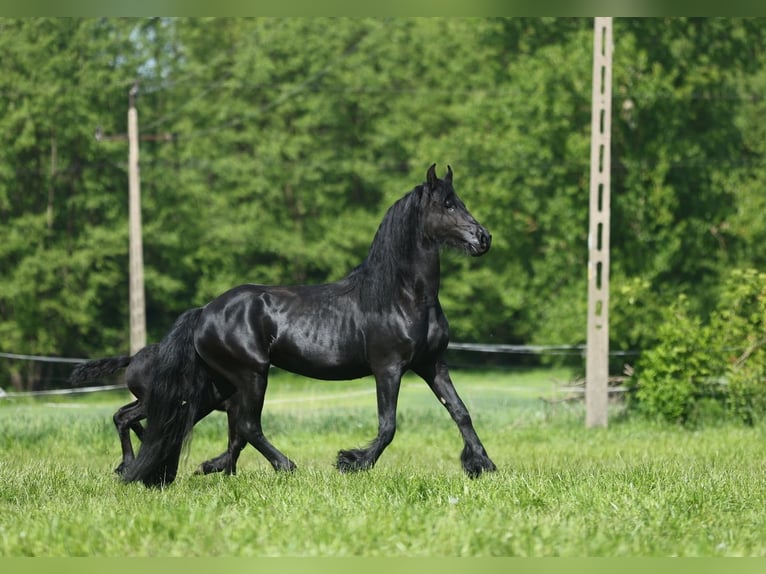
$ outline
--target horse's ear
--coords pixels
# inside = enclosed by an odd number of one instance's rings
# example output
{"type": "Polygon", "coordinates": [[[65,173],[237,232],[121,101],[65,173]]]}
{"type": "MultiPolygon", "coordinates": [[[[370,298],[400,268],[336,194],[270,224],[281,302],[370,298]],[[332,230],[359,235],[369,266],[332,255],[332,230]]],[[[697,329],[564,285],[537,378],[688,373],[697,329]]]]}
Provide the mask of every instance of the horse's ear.
{"type": "Polygon", "coordinates": [[[436,165],[434,162],[429,168],[426,175],[426,180],[429,190],[433,190],[437,187],[438,183],[438,179],[436,175],[435,170],[436,165]]]}
{"type": "Polygon", "coordinates": [[[447,173],[444,179],[447,183],[451,185],[452,181],[453,173],[450,165],[448,163],[447,169],[447,173]]]}

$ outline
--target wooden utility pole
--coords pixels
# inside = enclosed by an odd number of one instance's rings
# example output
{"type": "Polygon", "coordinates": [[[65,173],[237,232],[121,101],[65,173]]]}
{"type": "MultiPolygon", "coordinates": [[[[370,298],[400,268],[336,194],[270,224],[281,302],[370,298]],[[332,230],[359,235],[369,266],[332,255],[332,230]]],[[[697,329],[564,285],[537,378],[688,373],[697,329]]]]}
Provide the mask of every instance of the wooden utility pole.
{"type": "Polygon", "coordinates": [[[130,354],[133,355],[146,345],[145,299],[141,212],[138,119],[135,101],[139,86],[135,83],[129,92],[128,129],[129,151],[129,296],[130,322],[130,354]]]}
{"type": "Polygon", "coordinates": [[[610,148],[612,81],[612,58],[613,42],[611,17],[596,17],[594,28],[593,82],[592,103],[590,190],[588,250],[588,308],[586,374],[586,424],[587,428],[607,426],[609,344],[609,271],[610,219],[610,148]]]}

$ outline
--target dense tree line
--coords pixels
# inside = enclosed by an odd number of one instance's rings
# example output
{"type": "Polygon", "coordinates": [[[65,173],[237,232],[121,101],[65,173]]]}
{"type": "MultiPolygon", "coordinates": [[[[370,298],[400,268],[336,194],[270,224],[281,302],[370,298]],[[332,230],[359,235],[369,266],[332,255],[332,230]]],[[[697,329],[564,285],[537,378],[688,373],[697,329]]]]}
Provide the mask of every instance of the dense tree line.
{"type": "MultiPolygon", "coordinates": [[[[493,250],[481,260],[444,253],[442,299],[456,340],[507,343],[582,343],[585,339],[592,19],[373,19],[0,19],[0,222],[0,351],[85,358],[128,351],[127,142],[115,136],[125,133],[128,89],[138,81],[147,307],[149,341],[158,340],[180,312],[242,282],[303,283],[337,279],[362,260],[386,207],[422,180],[429,164],[454,167],[456,188],[471,210],[493,233],[493,250]]],[[[680,292],[686,294],[691,309],[703,318],[714,307],[731,269],[762,266],[766,257],[763,211],[766,206],[765,21],[757,19],[615,19],[612,168],[612,347],[638,350],[655,344],[657,329],[680,292]]],[[[0,363],[0,386],[32,386],[42,378],[44,364],[4,361],[0,363]]]]}

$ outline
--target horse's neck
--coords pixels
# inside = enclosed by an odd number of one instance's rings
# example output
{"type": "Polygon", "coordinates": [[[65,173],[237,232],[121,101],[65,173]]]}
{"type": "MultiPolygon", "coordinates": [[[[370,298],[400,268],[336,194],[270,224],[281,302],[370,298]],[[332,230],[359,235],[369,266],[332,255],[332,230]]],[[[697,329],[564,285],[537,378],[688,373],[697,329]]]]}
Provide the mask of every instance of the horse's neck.
{"type": "Polygon", "coordinates": [[[396,304],[402,304],[408,299],[420,306],[425,302],[430,305],[434,304],[438,297],[440,268],[439,246],[429,242],[418,230],[420,223],[420,215],[416,203],[420,198],[416,189],[394,204],[386,215],[376,234],[365,264],[364,278],[363,299],[369,307],[381,308],[396,304]]]}
{"type": "Polygon", "coordinates": [[[438,294],[440,285],[440,258],[438,249],[419,251],[411,263],[411,268],[412,274],[405,276],[405,282],[418,301],[424,301],[429,305],[434,304],[438,298],[438,294]]]}
{"type": "Polygon", "coordinates": [[[396,260],[397,268],[395,272],[396,281],[389,284],[392,290],[390,294],[391,300],[399,300],[400,304],[403,303],[402,299],[411,301],[416,307],[431,306],[438,300],[438,296],[440,284],[440,258],[438,248],[421,248],[403,254],[396,260]]]}
{"type": "Polygon", "coordinates": [[[361,298],[363,306],[368,309],[376,309],[389,308],[393,305],[409,307],[408,302],[416,308],[434,305],[438,299],[440,276],[440,260],[438,246],[428,247],[420,245],[414,248],[401,246],[397,249],[387,249],[388,257],[378,257],[383,249],[368,258],[353,275],[358,280],[362,280],[356,284],[361,288],[361,298]],[[397,256],[390,256],[393,252],[397,256]]]}

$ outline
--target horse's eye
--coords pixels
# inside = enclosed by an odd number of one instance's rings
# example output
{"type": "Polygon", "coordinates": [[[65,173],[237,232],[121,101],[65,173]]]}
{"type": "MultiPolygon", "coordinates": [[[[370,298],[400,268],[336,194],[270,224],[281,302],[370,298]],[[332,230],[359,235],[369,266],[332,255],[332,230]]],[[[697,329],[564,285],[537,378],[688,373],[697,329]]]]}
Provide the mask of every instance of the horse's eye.
{"type": "Polygon", "coordinates": [[[449,211],[453,211],[455,206],[454,202],[451,198],[447,198],[444,203],[444,207],[449,211]]]}

